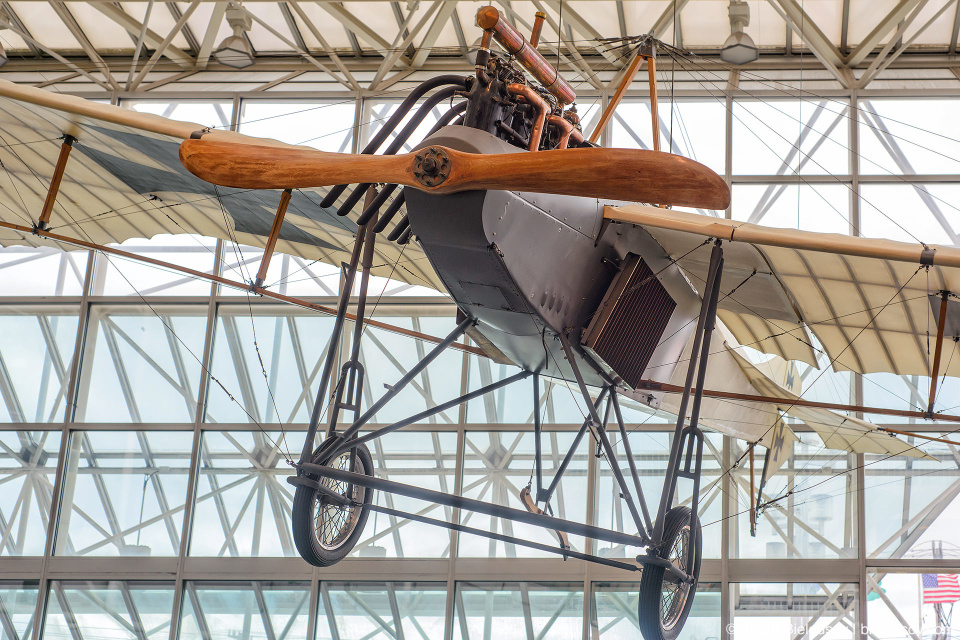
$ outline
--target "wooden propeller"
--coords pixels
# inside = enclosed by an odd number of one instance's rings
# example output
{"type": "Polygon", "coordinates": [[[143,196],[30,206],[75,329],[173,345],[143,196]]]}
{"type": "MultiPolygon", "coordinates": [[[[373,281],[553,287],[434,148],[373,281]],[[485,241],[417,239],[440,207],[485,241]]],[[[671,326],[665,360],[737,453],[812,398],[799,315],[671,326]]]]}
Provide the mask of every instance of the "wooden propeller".
{"type": "Polygon", "coordinates": [[[596,148],[580,148],[528,153],[496,154],[470,154],[438,146],[403,155],[360,155],[331,153],[308,149],[274,147],[201,139],[186,139],[180,146],[180,161],[193,174],[211,183],[229,187],[256,189],[306,188],[354,183],[396,183],[439,194],[481,189],[536,192],[709,209],[725,209],[730,203],[729,188],[721,177],[705,166],[682,156],[646,150],[596,148]]]}

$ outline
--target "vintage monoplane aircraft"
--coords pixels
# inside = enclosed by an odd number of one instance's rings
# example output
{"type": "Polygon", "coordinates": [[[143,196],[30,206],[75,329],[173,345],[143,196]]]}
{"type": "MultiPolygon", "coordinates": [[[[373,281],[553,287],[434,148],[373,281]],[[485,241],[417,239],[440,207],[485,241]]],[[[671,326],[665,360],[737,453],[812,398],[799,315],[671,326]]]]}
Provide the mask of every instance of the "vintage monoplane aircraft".
{"type": "MultiPolygon", "coordinates": [[[[960,417],[935,412],[935,382],[940,375],[960,376],[960,361],[940,367],[944,339],[960,337],[960,249],[760,227],[669,207],[723,210],[731,200],[723,178],[692,160],[654,150],[602,149],[585,137],[574,109],[575,92],[520,34],[491,7],[483,7],[476,18],[484,33],[474,75],[433,77],[412,92],[359,155],[333,154],[143,114],[0,81],[0,160],[23,189],[6,195],[0,215],[0,244],[78,246],[138,259],[109,244],[164,233],[194,233],[266,248],[256,280],[243,283],[152,260],[155,264],[336,316],[331,345],[339,342],[347,320],[356,320],[350,355],[337,373],[334,349],[328,349],[315,406],[294,477],[293,532],[299,553],[312,565],[331,566],[352,551],[371,509],[641,573],[639,623],[646,640],[677,637],[691,608],[699,574],[702,544],[698,508],[705,426],[767,449],[761,482],[782,465],[794,438],[785,416],[813,428],[829,449],[922,457],[925,453],[896,434],[841,412],[868,412],[958,423],[960,417]],[[535,410],[536,485],[521,496],[525,511],[376,478],[367,442],[509,384],[532,380],[531,407],[539,407],[540,376],[563,381],[579,392],[588,415],[553,479],[545,483],[541,473],[539,412],[535,410]],[[928,410],[915,412],[805,401],[790,373],[789,360],[816,365],[821,350],[835,370],[931,376],[928,410]],[[361,433],[370,420],[445,349],[460,348],[518,368],[515,374],[388,426],[361,433]],[[634,527],[617,531],[549,516],[551,498],[587,432],[605,453],[634,527]],[[374,274],[427,284],[448,293],[458,306],[457,327],[439,339],[366,318],[369,279],[374,274]],[[662,493],[652,506],[645,498],[618,399],[623,396],[678,416],[662,493]],[[358,355],[364,323],[381,326],[436,344],[426,356],[377,400],[362,398],[364,369],[358,355]],[[338,306],[334,310],[273,292],[262,281],[276,251],[347,265],[338,306]],[[372,501],[377,490],[556,530],[558,548],[379,506],[372,501]],[[567,533],[636,548],[636,563],[585,554],[569,547],[567,533]],[[396,155],[432,108],[459,98],[412,154],[396,155]],[[607,434],[611,409],[621,435],[629,481],[607,434]],[[936,347],[931,354],[920,342],[930,319],[937,324],[936,347]],[[677,485],[682,480],[692,484],[691,504],[677,507],[677,485]],[[743,345],[774,357],[762,365],[752,364],[743,345]],[[391,271],[402,249],[412,270],[391,271]],[[42,191],[21,166],[50,181],[42,191]],[[466,334],[476,347],[457,342],[466,334]],[[495,39],[507,54],[491,50],[495,39]]],[[[653,72],[657,42],[644,41],[596,130],[600,131],[644,58],[653,72]]]]}

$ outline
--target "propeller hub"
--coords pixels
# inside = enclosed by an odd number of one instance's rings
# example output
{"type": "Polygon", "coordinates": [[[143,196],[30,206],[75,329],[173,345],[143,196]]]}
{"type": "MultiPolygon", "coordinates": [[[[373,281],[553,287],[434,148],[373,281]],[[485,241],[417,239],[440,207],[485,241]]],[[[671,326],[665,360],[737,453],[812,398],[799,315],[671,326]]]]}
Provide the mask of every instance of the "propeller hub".
{"type": "Polygon", "coordinates": [[[435,147],[428,147],[416,153],[415,158],[414,175],[418,182],[428,187],[434,187],[444,182],[450,174],[450,158],[442,149],[435,147]]]}

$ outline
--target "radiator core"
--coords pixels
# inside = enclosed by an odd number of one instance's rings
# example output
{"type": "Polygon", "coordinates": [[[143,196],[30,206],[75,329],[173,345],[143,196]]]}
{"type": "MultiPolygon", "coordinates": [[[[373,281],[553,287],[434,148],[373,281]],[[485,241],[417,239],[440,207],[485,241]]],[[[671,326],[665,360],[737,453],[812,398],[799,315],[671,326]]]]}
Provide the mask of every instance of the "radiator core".
{"type": "Polygon", "coordinates": [[[676,303],[647,265],[638,255],[628,254],[624,260],[621,272],[611,285],[604,299],[583,335],[582,345],[598,364],[632,389],[636,388],[661,339],[671,317],[676,307],[676,303]]]}

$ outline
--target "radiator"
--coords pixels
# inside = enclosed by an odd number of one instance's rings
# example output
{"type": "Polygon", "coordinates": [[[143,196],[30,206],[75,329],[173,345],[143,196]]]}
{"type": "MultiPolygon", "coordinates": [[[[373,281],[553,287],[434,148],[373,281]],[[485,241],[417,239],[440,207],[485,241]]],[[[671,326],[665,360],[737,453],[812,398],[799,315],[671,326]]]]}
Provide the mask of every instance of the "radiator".
{"type": "Polygon", "coordinates": [[[615,381],[624,383],[632,389],[636,388],[660,341],[676,307],[676,303],[639,255],[628,254],[622,264],[622,270],[610,287],[583,335],[582,345],[587,352],[615,381]]]}

